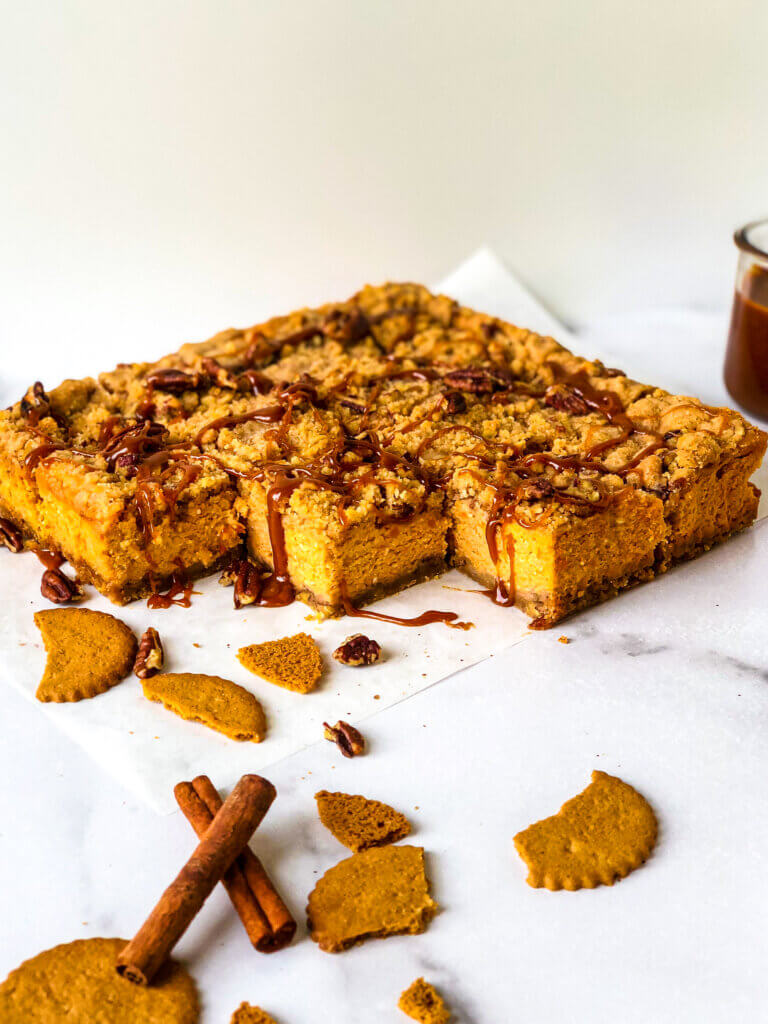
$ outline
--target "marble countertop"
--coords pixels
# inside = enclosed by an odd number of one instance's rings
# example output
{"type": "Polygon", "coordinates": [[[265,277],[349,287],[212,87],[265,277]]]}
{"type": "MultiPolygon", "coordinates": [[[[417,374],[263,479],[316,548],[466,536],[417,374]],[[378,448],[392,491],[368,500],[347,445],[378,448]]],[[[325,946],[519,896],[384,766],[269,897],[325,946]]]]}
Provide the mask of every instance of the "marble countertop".
{"type": "MultiPolygon", "coordinates": [[[[204,1023],[225,1022],[242,999],[258,1003],[284,1024],[310,1024],[321,1016],[338,1024],[376,1024],[404,1019],[395,1008],[399,992],[419,974],[442,987],[462,1024],[590,1022],[756,1021],[764,1008],[764,909],[768,895],[768,629],[768,520],[707,555],[549,632],[540,633],[368,720],[369,755],[349,762],[323,741],[268,770],[279,796],[254,844],[301,923],[294,946],[271,958],[253,953],[223,892],[216,890],[176,950],[200,983],[204,1023]],[[317,821],[313,794],[323,787],[380,797],[408,814],[415,825],[413,840],[427,849],[433,893],[443,909],[424,935],[368,943],[341,955],[324,954],[308,939],[303,918],[307,895],[320,875],[345,853],[317,821]],[[615,887],[566,894],[528,888],[512,835],[584,788],[594,768],[618,774],[650,798],[662,826],[656,850],[648,864],[615,887]]],[[[194,846],[191,831],[181,815],[161,816],[134,801],[16,692],[3,687],[0,799],[5,810],[0,828],[0,975],[43,948],[79,937],[132,934],[194,846]]],[[[655,313],[613,318],[591,326],[578,348],[626,366],[633,374],[716,402],[725,400],[719,379],[724,319],[697,314],[655,313]]]]}

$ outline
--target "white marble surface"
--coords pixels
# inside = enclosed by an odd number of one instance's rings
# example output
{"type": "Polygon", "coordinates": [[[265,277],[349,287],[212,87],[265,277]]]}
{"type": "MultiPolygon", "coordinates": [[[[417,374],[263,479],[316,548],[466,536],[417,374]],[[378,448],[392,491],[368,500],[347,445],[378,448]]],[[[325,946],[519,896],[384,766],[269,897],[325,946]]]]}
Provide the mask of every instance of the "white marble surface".
{"type": "MultiPolygon", "coordinates": [[[[367,721],[370,754],[348,762],[322,741],[269,769],[279,795],[254,843],[302,923],[293,947],[271,958],[252,953],[223,893],[216,891],[177,949],[200,983],[206,1024],[224,1021],[243,998],[261,1004],[283,1024],[395,1022],[397,994],[420,973],[442,985],[463,1024],[602,1022],[756,1021],[764,1011],[764,909],[768,895],[768,639],[765,577],[768,573],[768,521],[708,555],[546,633],[538,634],[367,721]],[[385,799],[412,816],[415,841],[427,848],[435,896],[443,909],[424,935],[372,942],[339,956],[321,953],[306,936],[302,910],[316,877],[345,854],[316,820],[313,793],[320,788],[337,788],[385,799]],[[619,774],[649,797],[661,820],[660,842],[649,864],[612,889],[557,894],[530,889],[512,843],[514,833],[584,787],[595,767],[619,774]]],[[[192,834],[180,814],[162,817],[130,797],[16,692],[4,687],[0,757],[0,865],[0,975],[39,949],[77,937],[132,933],[193,846],[192,834]]],[[[594,324],[580,344],[643,377],[722,401],[720,374],[723,320],[695,315],[651,313],[594,324]],[[651,335],[652,351],[639,347],[651,335]]]]}

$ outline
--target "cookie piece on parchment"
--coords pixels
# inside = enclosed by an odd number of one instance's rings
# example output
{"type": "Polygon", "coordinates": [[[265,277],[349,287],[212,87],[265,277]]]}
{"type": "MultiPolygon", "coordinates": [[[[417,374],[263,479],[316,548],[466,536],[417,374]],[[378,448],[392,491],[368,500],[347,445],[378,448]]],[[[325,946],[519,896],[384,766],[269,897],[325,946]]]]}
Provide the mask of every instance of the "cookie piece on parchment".
{"type": "Polygon", "coordinates": [[[343,860],[327,871],[317,883],[308,900],[307,915],[311,937],[325,952],[339,952],[368,938],[408,933],[422,933],[439,908],[430,895],[422,848],[410,846],[390,846],[370,849],[343,860]]]}
{"type": "Polygon", "coordinates": [[[356,852],[373,847],[383,846],[397,841],[410,834],[411,826],[406,817],[387,804],[361,796],[323,790],[315,794],[320,820],[339,842],[356,852]]]}
{"type": "Polygon", "coordinates": [[[273,1018],[258,1007],[256,1007],[244,1001],[234,1013],[229,1024],[276,1024],[273,1018]]]}
{"type": "Polygon", "coordinates": [[[641,865],[649,856],[656,842],[658,827],[654,812],[644,797],[622,780],[601,771],[593,771],[591,784],[581,793],[566,802],[557,814],[532,825],[514,837],[516,849],[529,868],[527,883],[534,887],[545,887],[551,890],[593,888],[600,884],[611,885],[641,865]]]}
{"type": "Polygon", "coordinates": [[[322,661],[319,649],[314,639],[304,632],[293,636],[251,645],[241,648],[237,655],[238,659],[246,669],[270,682],[295,692],[307,693],[315,689],[322,673],[322,661]]]}
{"type": "Polygon", "coordinates": [[[251,692],[233,682],[216,676],[190,673],[161,673],[142,680],[143,694],[151,701],[158,702],[184,719],[199,722],[235,740],[260,742],[266,734],[266,720],[261,704],[251,692]]]}
{"type": "Polygon", "coordinates": [[[407,1015],[421,1024],[446,1024],[450,1019],[451,1015],[449,1009],[433,985],[427,982],[422,978],[417,978],[401,995],[398,1002],[398,1007],[407,1015]]]}
{"type": "Polygon", "coordinates": [[[73,702],[93,697],[106,691],[131,673],[138,645],[134,634],[127,625],[110,614],[80,608],[60,608],[35,612],[34,621],[41,633],[47,655],[45,670],[36,693],[37,699],[44,702],[73,702]]]}
{"type": "Polygon", "coordinates": [[[60,945],[36,955],[11,972],[0,988],[0,1021],[6,1024],[108,1024],[196,1024],[199,1018],[199,1004],[194,980],[179,964],[171,960],[162,967],[150,986],[138,986],[120,977],[115,970],[115,961],[126,940],[93,938],[60,945]]]}

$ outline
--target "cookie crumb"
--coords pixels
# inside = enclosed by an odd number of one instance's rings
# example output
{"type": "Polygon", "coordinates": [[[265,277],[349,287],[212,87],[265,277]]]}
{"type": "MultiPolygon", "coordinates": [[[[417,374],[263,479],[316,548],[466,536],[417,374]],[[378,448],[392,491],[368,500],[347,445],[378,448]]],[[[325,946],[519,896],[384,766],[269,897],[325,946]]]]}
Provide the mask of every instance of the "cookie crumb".
{"type": "Polygon", "coordinates": [[[234,1013],[229,1024],[276,1024],[273,1018],[261,1009],[246,1002],[243,1002],[234,1013]]]}
{"type": "Polygon", "coordinates": [[[558,637],[558,642],[564,644],[568,644],[571,642],[569,637],[568,637],[564,635],[560,635],[562,636],[558,637]]]}
{"type": "Polygon", "coordinates": [[[450,1020],[451,1014],[445,1003],[433,985],[418,977],[401,995],[398,1002],[398,1007],[404,1013],[421,1024],[445,1024],[450,1020]]]}

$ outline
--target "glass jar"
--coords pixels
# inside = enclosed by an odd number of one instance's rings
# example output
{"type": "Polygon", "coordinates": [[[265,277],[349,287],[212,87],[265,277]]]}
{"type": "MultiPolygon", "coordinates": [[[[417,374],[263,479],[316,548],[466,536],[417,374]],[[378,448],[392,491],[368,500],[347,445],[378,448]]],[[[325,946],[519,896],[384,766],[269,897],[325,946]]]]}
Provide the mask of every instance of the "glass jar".
{"type": "Polygon", "coordinates": [[[736,403],[750,414],[768,421],[768,219],[748,224],[735,233],[734,240],[739,252],[733,307],[726,355],[724,376],[727,389],[736,403]]]}

